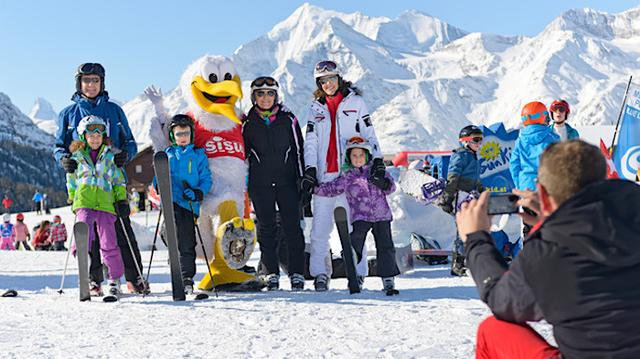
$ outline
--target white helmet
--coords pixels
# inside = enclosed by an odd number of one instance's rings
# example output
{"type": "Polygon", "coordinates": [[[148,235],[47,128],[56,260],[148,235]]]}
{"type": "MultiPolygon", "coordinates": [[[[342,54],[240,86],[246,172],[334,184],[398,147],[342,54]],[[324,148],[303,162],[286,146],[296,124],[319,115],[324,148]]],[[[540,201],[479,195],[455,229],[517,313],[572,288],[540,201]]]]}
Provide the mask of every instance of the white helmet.
{"type": "Polygon", "coordinates": [[[350,138],[347,142],[346,150],[347,152],[352,149],[356,148],[360,148],[366,151],[371,155],[372,153],[372,147],[369,142],[365,139],[361,137],[357,136],[350,138]]]}
{"type": "Polygon", "coordinates": [[[11,218],[11,215],[9,213],[5,213],[2,218],[3,218],[3,222],[10,222],[11,218]]]}
{"type": "Polygon", "coordinates": [[[278,93],[279,85],[277,81],[273,77],[267,76],[262,76],[253,80],[250,85],[251,89],[251,101],[254,106],[256,104],[255,91],[262,90],[271,90],[275,91],[274,107],[279,102],[278,93]]]}
{"type": "Polygon", "coordinates": [[[314,72],[314,77],[316,80],[322,77],[334,75],[339,76],[340,74],[338,67],[335,61],[328,60],[324,60],[319,62],[315,65],[314,72]]]}
{"type": "Polygon", "coordinates": [[[93,115],[89,115],[82,118],[78,124],[76,129],[79,136],[82,136],[87,130],[88,126],[93,125],[101,125],[105,127],[106,137],[109,137],[109,127],[107,121],[98,116],[93,115]]]}

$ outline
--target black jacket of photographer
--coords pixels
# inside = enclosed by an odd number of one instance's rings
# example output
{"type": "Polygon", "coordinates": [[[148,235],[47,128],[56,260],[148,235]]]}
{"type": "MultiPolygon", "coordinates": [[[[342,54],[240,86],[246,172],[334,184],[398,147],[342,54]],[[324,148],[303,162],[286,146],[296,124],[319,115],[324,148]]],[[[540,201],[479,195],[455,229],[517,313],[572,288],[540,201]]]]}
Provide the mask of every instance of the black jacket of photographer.
{"type": "Polygon", "coordinates": [[[468,266],[477,285],[481,299],[487,304],[498,319],[518,323],[544,319],[551,324],[559,348],[565,358],[640,358],[640,186],[629,181],[609,180],[588,186],[564,203],[525,241],[524,248],[509,269],[496,249],[489,234],[485,232],[476,232],[469,235],[466,244],[468,266]]]}
{"type": "Polygon", "coordinates": [[[285,108],[278,104],[278,109],[275,115],[275,119],[268,125],[258,113],[255,106],[251,108],[243,125],[243,136],[246,156],[249,162],[249,188],[296,185],[301,177],[304,169],[303,154],[303,139],[300,127],[295,116],[285,108]]]}

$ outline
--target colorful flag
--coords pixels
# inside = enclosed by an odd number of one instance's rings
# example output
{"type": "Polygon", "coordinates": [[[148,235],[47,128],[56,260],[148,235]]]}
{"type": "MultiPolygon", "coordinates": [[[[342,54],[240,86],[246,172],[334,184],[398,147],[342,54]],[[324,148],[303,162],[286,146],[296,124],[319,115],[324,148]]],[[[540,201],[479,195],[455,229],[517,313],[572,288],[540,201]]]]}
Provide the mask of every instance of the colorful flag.
{"type": "Polygon", "coordinates": [[[619,131],[617,144],[614,148],[613,156],[612,157],[621,179],[622,178],[634,181],[640,165],[640,87],[631,83],[628,93],[623,112],[621,126],[619,131]]]}
{"type": "Polygon", "coordinates": [[[615,165],[611,159],[611,155],[606,145],[602,139],[600,141],[600,148],[606,160],[607,166],[607,177],[608,179],[619,178],[615,165]]]}

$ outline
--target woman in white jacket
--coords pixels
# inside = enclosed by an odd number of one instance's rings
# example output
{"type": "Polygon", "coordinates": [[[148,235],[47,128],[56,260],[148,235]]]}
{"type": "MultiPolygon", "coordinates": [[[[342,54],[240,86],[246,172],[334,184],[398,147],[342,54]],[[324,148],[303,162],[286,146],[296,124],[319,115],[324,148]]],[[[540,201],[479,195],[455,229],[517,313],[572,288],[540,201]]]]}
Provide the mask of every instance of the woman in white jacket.
{"type": "MultiPolygon", "coordinates": [[[[385,168],[377,138],[366,106],[359,90],[343,79],[335,62],[326,60],[316,63],[314,73],[317,89],[314,93],[315,98],[308,112],[306,120],[307,126],[304,147],[305,171],[301,186],[306,198],[310,198],[314,188],[318,183],[328,182],[339,176],[344,159],[347,140],[355,136],[364,137],[371,145],[374,159],[370,178],[384,178],[385,168]]],[[[329,240],[333,225],[333,209],[342,205],[349,212],[346,198],[343,194],[336,197],[313,196],[313,223],[311,233],[310,274],[315,277],[314,284],[316,291],[326,291],[331,273],[331,262],[329,256],[329,240]]],[[[357,266],[358,279],[363,281],[367,271],[366,255],[357,266]]]]}

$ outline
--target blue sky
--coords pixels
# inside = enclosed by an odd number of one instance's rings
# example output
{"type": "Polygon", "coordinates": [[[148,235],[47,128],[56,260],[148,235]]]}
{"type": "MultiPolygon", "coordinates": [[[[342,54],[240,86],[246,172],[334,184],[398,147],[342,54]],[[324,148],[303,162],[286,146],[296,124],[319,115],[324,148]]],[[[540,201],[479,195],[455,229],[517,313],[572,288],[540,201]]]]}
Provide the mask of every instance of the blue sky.
{"type": "MultiPolygon", "coordinates": [[[[121,0],[76,2],[68,0],[49,1],[43,0],[7,0],[0,3],[0,92],[6,93],[23,112],[28,113],[36,97],[40,96],[50,101],[58,112],[69,103],[69,99],[74,90],[73,75],[78,64],[84,62],[101,62],[107,70],[106,86],[112,97],[124,102],[139,94],[149,84],[157,84],[167,91],[176,86],[180,75],[186,66],[204,53],[230,55],[237,47],[264,34],[298,8],[305,1],[251,1],[241,0],[227,1],[127,1],[121,0]]],[[[441,19],[464,30],[509,35],[535,35],[566,9],[588,7],[614,14],[640,5],[640,1],[609,0],[605,1],[550,0],[528,1],[475,1],[471,0],[451,1],[363,1],[326,0],[307,2],[325,8],[348,13],[358,11],[370,16],[383,16],[394,18],[406,10],[415,9],[441,19]]]]}

